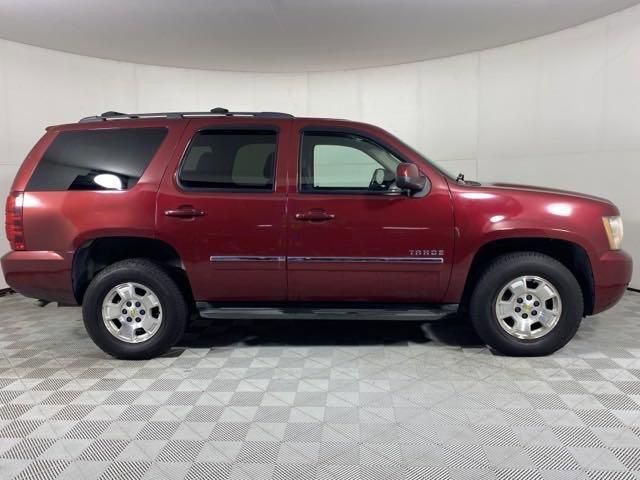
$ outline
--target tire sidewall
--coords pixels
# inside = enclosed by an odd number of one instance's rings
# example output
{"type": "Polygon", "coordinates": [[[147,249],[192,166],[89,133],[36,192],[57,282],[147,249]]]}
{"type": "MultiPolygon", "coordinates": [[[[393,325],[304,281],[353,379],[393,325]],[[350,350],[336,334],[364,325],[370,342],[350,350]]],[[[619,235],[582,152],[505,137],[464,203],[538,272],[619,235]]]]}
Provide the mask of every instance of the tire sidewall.
{"type": "Polygon", "coordinates": [[[539,256],[534,259],[520,259],[514,262],[505,264],[488,272],[482,278],[473,295],[472,302],[472,319],[477,332],[488,344],[509,355],[547,355],[562,347],[575,335],[583,314],[583,306],[579,285],[569,270],[558,262],[548,257],[539,256]],[[540,338],[528,340],[520,339],[512,336],[500,326],[495,310],[495,305],[498,295],[507,283],[522,275],[538,276],[550,282],[557,289],[562,305],[562,312],[559,321],[552,330],[540,338]]]}
{"type": "Polygon", "coordinates": [[[85,295],[83,303],[83,317],[86,329],[92,339],[101,349],[118,358],[139,359],[150,358],[164,352],[179,339],[183,332],[186,319],[186,313],[184,307],[184,302],[176,301],[175,292],[167,283],[167,278],[151,274],[144,270],[123,265],[119,268],[115,268],[104,271],[95,278],[90,285],[85,295]],[[157,296],[162,309],[163,320],[157,332],[148,340],[138,343],[128,343],[118,339],[109,332],[102,318],[102,305],[105,297],[113,287],[119,284],[129,282],[138,283],[149,287],[157,296]]]}

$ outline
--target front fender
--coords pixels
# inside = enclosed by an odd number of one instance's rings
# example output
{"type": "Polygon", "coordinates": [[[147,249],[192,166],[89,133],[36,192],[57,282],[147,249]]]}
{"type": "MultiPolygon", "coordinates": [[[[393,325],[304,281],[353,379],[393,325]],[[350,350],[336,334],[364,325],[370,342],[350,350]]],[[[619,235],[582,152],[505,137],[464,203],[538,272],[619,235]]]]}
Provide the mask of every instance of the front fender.
{"type": "Polygon", "coordinates": [[[611,204],[577,196],[570,196],[561,194],[488,188],[474,189],[468,186],[459,186],[451,185],[454,206],[455,228],[455,248],[451,279],[444,301],[455,303],[460,302],[474,258],[481,249],[494,242],[505,240],[517,240],[522,247],[522,251],[527,249],[527,239],[539,240],[548,239],[564,241],[580,247],[587,255],[592,266],[608,248],[608,242],[602,223],[602,216],[617,214],[617,209],[611,204]]]}

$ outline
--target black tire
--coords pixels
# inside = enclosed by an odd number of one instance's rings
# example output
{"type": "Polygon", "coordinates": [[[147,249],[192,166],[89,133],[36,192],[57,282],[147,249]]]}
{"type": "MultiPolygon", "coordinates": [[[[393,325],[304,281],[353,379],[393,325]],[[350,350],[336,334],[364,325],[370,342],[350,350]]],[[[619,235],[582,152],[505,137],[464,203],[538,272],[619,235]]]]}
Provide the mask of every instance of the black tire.
{"type": "Polygon", "coordinates": [[[187,322],[189,311],[183,295],[174,281],[160,266],[146,259],[128,259],[108,266],[93,278],[85,294],[83,302],[83,318],[86,330],[97,346],[107,353],[117,358],[130,360],[149,359],[162,354],[172,347],[182,336],[187,322]],[[148,286],[158,298],[162,309],[162,322],[153,336],[140,343],[128,343],[117,338],[108,331],[102,319],[102,304],[105,297],[113,287],[125,282],[133,282],[148,286]]]}
{"type": "Polygon", "coordinates": [[[549,256],[535,252],[515,252],[498,257],[489,264],[484,272],[477,280],[470,302],[469,314],[475,330],[485,343],[504,354],[514,356],[538,356],[551,354],[566,345],[574,336],[581,322],[584,308],[582,291],[574,275],[561,263],[549,256]],[[513,279],[522,275],[535,275],[543,278],[554,284],[562,303],[562,311],[556,326],[543,336],[536,339],[520,339],[513,336],[500,326],[495,311],[495,303],[502,288],[513,279]]]}

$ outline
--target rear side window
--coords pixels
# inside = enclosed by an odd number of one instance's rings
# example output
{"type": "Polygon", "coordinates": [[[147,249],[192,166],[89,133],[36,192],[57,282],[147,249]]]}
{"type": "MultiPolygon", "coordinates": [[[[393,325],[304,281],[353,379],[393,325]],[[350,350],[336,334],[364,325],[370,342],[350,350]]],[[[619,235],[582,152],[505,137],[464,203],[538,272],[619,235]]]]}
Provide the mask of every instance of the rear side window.
{"type": "Polygon", "coordinates": [[[180,184],[186,188],[221,190],[232,190],[271,191],[274,185],[276,146],[276,132],[259,130],[208,130],[197,133],[193,139],[181,166],[178,176],[180,184]]]}
{"type": "Polygon", "coordinates": [[[165,128],[133,128],[127,129],[72,131],[59,133],[42,157],[27,186],[27,190],[32,191],[101,190],[127,190],[136,184],[164,139],[167,132],[165,128]]]}

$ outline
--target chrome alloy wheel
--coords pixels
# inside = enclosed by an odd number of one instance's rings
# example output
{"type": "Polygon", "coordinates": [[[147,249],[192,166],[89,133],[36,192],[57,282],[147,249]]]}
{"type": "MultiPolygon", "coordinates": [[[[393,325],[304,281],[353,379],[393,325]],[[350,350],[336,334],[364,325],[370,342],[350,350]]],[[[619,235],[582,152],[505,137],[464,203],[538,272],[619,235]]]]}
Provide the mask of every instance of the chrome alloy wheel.
{"type": "Polygon", "coordinates": [[[562,304],[560,296],[554,285],[546,279],[536,276],[520,276],[507,283],[501,290],[497,297],[495,305],[495,313],[501,327],[509,334],[519,339],[531,340],[539,338],[547,334],[557,325],[562,313],[562,304]]]}
{"type": "Polygon", "coordinates": [[[162,307],[156,294],[147,286],[137,283],[128,282],[120,284],[111,289],[104,299],[102,306],[102,319],[108,331],[119,340],[129,343],[139,343],[149,340],[159,329],[162,322],[162,307]]]}

